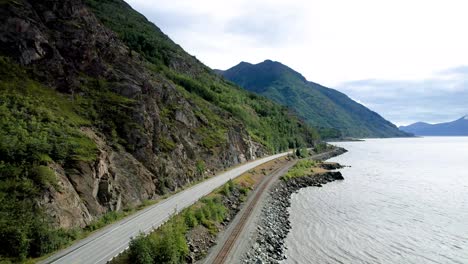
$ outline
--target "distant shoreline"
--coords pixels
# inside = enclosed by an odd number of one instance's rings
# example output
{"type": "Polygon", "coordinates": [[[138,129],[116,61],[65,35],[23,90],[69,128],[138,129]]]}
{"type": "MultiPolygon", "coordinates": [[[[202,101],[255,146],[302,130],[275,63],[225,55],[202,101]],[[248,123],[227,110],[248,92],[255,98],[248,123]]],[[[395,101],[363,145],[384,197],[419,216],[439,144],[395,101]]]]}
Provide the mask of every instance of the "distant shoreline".
{"type": "Polygon", "coordinates": [[[340,142],[360,142],[365,141],[365,139],[355,138],[340,138],[338,139],[334,139],[326,140],[327,143],[340,142]]]}

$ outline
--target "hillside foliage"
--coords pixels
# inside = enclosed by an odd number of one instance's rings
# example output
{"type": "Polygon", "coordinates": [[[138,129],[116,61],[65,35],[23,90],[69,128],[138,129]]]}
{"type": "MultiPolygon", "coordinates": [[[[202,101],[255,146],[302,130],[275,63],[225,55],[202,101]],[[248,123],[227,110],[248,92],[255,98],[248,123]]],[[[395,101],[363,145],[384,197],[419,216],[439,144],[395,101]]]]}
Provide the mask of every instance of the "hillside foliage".
{"type": "Polygon", "coordinates": [[[104,24],[118,34],[121,39],[129,46],[132,52],[137,52],[147,60],[149,69],[161,73],[194,96],[194,95],[228,112],[245,125],[252,138],[268,147],[269,151],[276,152],[299,146],[312,145],[319,137],[315,130],[301,121],[286,108],[275,103],[265,98],[246,91],[226,81],[187,53],[170,39],[156,26],[150,22],[143,16],[132,9],[124,2],[120,0],[87,0],[86,2],[104,24]]]}
{"type": "Polygon", "coordinates": [[[53,167],[53,163],[70,164],[77,161],[91,161],[96,158],[97,150],[95,143],[80,131],[80,126],[86,125],[90,122],[75,113],[73,104],[65,96],[45,87],[34,81],[30,80],[23,69],[6,58],[0,56],[0,213],[0,255],[15,258],[23,259],[29,256],[36,257],[56,250],[70,241],[73,235],[62,230],[57,230],[51,226],[48,216],[42,213],[34,201],[45,189],[50,188],[60,189],[53,167]]]}
{"type": "Polygon", "coordinates": [[[220,71],[223,76],[248,90],[264,96],[291,108],[311,126],[317,127],[323,138],[350,137],[388,137],[409,136],[394,125],[366,107],[354,101],[343,93],[306,80],[301,74],[278,62],[268,60],[255,65],[243,62],[225,71],[220,71]]]}
{"type": "MultiPolygon", "coordinates": [[[[52,218],[43,211],[39,203],[45,194],[61,190],[58,170],[73,170],[80,163],[92,164],[97,159],[99,152],[96,143],[84,133],[84,129],[90,128],[104,138],[108,146],[131,153],[135,147],[124,138],[133,132],[144,130],[131,116],[137,109],[135,101],[112,91],[113,83],[100,77],[91,77],[81,72],[73,76],[79,85],[73,93],[63,93],[52,87],[36,75],[40,70],[43,75],[48,75],[48,70],[33,65],[19,66],[16,54],[2,54],[0,61],[0,257],[16,262],[23,261],[29,257],[39,257],[59,249],[82,235],[82,230],[67,230],[57,229],[52,218]]],[[[190,131],[203,139],[198,147],[212,150],[224,146],[229,129],[236,127],[245,128],[253,141],[260,143],[271,153],[313,144],[318,140],[318,133],[300,120],[286,108],[265,98],[246,91],[221,78],[173,42],[155,26],[120,0],[85,0],[87,4],[100,20],[118,36],[129,48],[129,57],[136,56],[140,57],[149,70],[170,81],[183,96],[193,103],[193,112],[206,118],[208,124],[190,131]]],[[[161,137],[156,143],[160,156],[173,151],[177,144],[169,137],[161,137]]],[[[174,123],[172,114],[176,106],[161,105],[160,119],[169,127],[174,123]]],[[[119,218],[109,213],[88,228],[93,230],[119,218]]],[[[206,171],[204,162],[194,160],[198,176],[206,171]]],[[[4,5],[14,5],[18,13],[26,6],[13,1],[4,1],[4,5]]],[[[196,220],[207,225],[207,217],[196,220]]],[[[216,217],[220,218],[222,209],[216,217]]]]}

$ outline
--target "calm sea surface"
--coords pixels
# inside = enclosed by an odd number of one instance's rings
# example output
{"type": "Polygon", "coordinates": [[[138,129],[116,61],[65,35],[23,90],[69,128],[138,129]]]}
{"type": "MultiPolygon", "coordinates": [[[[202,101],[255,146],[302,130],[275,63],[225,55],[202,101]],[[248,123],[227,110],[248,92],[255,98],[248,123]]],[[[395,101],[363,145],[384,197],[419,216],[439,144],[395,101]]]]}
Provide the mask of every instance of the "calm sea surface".
{"type": "Polygon", "coordinates": [[[409,139],[378,139],[361,142],[347,142],[334,144],[346,148],[349,152],[332,160],[351,167],[342,169],[344,181],[330,183],[321,188],[305,188],[292,196],[292,205],[290,209],[292,228],[286,240],[288,258],[284,263],[413,263],[417,264],[432,263],[468,263],[468,137],[430,137],[409,139]]]}

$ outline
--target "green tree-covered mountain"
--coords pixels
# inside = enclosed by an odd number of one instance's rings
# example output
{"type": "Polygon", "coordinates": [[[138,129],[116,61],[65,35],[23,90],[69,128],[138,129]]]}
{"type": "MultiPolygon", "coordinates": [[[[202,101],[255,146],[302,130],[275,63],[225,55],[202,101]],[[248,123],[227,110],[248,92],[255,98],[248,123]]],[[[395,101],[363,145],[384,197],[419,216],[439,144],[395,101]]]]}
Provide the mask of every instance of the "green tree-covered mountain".
{"type": "Polygon", "coordinates": [[[258,64],[252,64],[243,62],[225,71],[216,70],[218,73],[242,87],[248,90],[264,96],[291,108],[310,125],[321,128],[321,132],[326,136],[336,136],[340,134],[346,137],[392,137],[409,136],[404,132],[400,131],[397,127],[374,112],[354,101],[344,94],[337,91],[306,80],[301,74],[278,62],[267,60],[258,64]],[[339,133],[335,132],[339,129],[339,133]]]}
{"type": "Polygon", "coordinates": [[[10,257],[19,262],[29,256],[37,257],[57,249],[80,236],[79,229],[87,227],[89,231],[116,217],[117,212],[137,207],[146,201],[177,190],[193,182],[208,177],[225,168],[261,156],[299,146],[312,145],[319,139],[316,132],[281,105],[236,86],[216,74],[172,41],[156,26],[121,0],[1,0],[0,8],[0,261],[10,257]]]}

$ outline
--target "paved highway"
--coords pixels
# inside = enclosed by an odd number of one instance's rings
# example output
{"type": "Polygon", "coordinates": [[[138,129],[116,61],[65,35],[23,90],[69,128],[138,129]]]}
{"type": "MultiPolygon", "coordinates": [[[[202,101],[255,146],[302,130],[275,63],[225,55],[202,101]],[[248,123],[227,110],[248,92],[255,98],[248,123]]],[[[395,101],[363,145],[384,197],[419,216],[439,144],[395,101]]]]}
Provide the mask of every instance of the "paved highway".
{"type": "Polygon", "coordinates": [[[171,196],[164,200],[137,213],[122,220],[106,227],[94,233],[88,237],[46,259],[41,263],[86,264],[96,264],[105,263],[127,248],[132,237],[136,237],[141,232],[147,233],[163,224],[175,211],[179,211],[189,206],[197,201],[202,197],[208,194],[228,181],[259,165],[274,159],[287,155],[290,152],[287,152],[255,160],[239,166],[211,178],[180,192],[171,196]]]}

